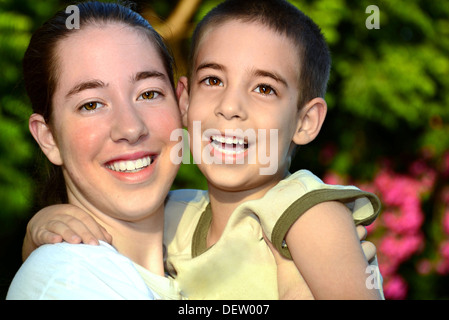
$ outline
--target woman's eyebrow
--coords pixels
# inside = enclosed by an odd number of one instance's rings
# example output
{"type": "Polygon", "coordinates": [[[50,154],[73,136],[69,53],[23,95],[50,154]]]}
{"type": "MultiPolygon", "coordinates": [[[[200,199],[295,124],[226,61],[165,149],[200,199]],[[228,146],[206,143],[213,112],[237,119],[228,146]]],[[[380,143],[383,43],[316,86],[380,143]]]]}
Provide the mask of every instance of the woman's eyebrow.
{"type": "MultiPolygon", "coordinates": [[[[88,89],[104,88],[108,86],[108,84],[106,84],[102,81],[97,79],[93,79],[91,80],[83,81],[77,84],[66,94],[65,98],[68,99],[72,96],[81,92],[88,89]]],[[[131,77],[131,82],[135,83],[135,82],[146,79],[151,78],[158,78],[163,80],[167,80],[167,77],[163,73],[156,71],[143,71],[137,73],[131,77]]]]}
{"type": "Polygon", "coordinates": [[[77,84],[71,89],[69,91],[64,98],[68,99],[72,96],[79,93],[84,90],[91,89],[99,88],[103,88],[108,86],[108,84],[106,84],[100,80],[99,80],[93,79],[95,80],[90,80],[81,82],[77,84]]]}
{"type": "Polygon", "coordinates": [[[131,79],[131,82],[135,83],[136,82],[150,78],[158,78],[162,80],[167,80],[167,78],[165,74],[158,71],[144,71],[136,73],[131,79]]]}

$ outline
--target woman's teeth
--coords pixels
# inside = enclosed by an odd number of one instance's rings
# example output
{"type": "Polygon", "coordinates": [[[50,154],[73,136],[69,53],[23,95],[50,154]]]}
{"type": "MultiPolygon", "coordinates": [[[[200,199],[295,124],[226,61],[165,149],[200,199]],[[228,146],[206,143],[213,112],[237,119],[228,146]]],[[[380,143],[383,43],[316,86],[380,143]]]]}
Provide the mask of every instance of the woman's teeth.
{"type": "Polygon", "coordinates": [[[123,172],[136,172],[152,164],[152,158],[149,156],[143,158],[135,160],[122,161],[118,161],[107,165],[107,168],[114,171],[123,172]]]}
{"type": "Polygon", "coordinates": [[[245,140],[243,138],[231,137],[227,137],[219,135],[215,135],[211,136],[211,143],[212,147],[225,154],[239,154],[245,152],[245,151],[248,147],[248,143],[245,143],[245,140]]]}

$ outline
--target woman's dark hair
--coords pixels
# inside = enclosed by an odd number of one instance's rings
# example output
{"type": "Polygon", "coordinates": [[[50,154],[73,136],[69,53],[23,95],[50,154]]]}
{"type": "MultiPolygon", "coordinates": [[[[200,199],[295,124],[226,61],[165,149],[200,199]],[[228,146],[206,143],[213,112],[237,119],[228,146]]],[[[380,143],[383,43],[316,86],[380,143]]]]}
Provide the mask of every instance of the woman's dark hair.
{"type": "MultiPolygon", "coordinates": [[[[65,24],[74,12],[65,9],[58,12],[38,29],[33,34],[23,59],[23,71],[25,88],[31,102],[33,111],[43,116],[47,124],[51,124],[52,110],[52,99],[57,85],[58,75],[58,68],[56,54],[56,49],[58,42],[81,30],[87,26],[103,26],[109,23],[119,23],[136,28],[146,33],[148,37],[156,46],[170,80],[174,91],[174,63],[171,53],[162,38],[142,16],[134,11],[127,5],[116,3],[105,3],[92,1],[77,4],[79,11],[79,28],[70,28],[65,24]]],[[[47,205],[67,202],[67,193],[61,167],[50,164],[47,176],[47,180],[41,194],[41,205],[47,205]]]]}

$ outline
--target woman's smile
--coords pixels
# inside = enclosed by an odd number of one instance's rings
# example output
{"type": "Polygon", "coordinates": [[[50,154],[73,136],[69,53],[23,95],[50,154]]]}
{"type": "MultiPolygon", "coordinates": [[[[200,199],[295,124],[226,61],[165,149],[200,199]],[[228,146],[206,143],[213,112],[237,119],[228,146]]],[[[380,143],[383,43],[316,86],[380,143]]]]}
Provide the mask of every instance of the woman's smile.
{"type": "Polygon", "coordinates": [[[152,153],[135,159],[121,160],[118,159],[107,162],[105,166],[111,174],[114,177],[118,179],[123,182],[134,184],[140,183],[144,183],[150,179],[155,169],[157,162],[158,154],[152,153]]]}

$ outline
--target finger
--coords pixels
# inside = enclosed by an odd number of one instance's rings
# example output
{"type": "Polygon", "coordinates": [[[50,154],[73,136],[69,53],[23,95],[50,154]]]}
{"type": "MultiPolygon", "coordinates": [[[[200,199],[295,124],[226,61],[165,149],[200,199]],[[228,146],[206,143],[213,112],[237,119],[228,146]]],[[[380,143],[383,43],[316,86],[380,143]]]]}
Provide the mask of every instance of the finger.
{"type": "Polygon", "coordinates": [[[84,215],[86,216],[74,218],[73,222],[69,217],[66,219],[71,220],[66,223],[73,224],[73,228],[80,231],[79,235],[88,242],[91,237],[90,241],[94,241],[98,244],[98,240],[104,241],[108,243],[112,243],[112,237],[103,226],[100,225],[94,218],[89,215],[84,215]]]}
{"type": "Polygon", "coordinates": [[[263,234],[263,238],[265,242],[271,251],[273,255],[274,256],[276,261],[277,261],[279,257],[278,258],[279,254],[278,251],[271,242],[265,234],[263,234]]]}
{"type": "Polygon", "coordinates": [[[48,222],[47,227],[48,231],[61,235],[65,241],[73,244],[82,243],[94,245],[99,245],[97,238],[82,222],[77,219],[70,217],[64,217],[63,221],[59,220],[52,220],[48,222]]]}
{"type": "Polygon", "coordinates": [[[278,266],[285,262],[288,262],[289,260],[281,255],[280,253],[275,247],[265,234],[263,234],[263,237],[267,245],[271,251],[275,260],[275,261],[278,266]]]}
{"type": "Polygon", "coordinates": [[[47,223],[46,229],[44,232],[46,231],[47,233],[52,234],[59,235],[62,239],[63,240],[69,243],[76,244],[77,244],[83,241],[82,240],[81,236],[77,234],[77,232],[73,230],[65,223],[58,220],[52,220],[47,223]]]}
{"type": "Polygon", "coordinates": [[[61,235],[48,231],[44,229],[42,229],[35,233],[37,234],[33,237],[35,243],[39,245],[48,244],[52,244],[59,243],[63,241],[63,237],[61,235]]]}
{"type": "Polygon", "coordinates": [[[111,242],[111,237],[104,228],[99,225],[93,217],[75,207],[70,207],[62,214],[55,214],[50,222],[47,222],[47,226],[48,230],[63,236],[64,240],[68,241],[71,243],[77,243],[82,242],[86,244],[98,245],[100,240],[111,242]],[[76,239],[78,236],[81,240],[76,239]]]}
{"type": "Polygon", "coordinates": [[[102,240],[110,244],[112,244],[112,235],[108,233],[106,229],[104,227],[100,226],[103,236],[103,239],[102,240]]]}
{"type": "Polygon", "coordinates": [[[358,236],[360,241],[362,241],[366,239],[367,235],[367,230],[364,226],[360,225],[359,224],[356,228],[357,234],[358,236]]]}
{"type": "Polygon", "coordinates": [[[363,241],[361,245],[362,245],[362,249],[367,260],[369,262],[373,260],[376,254],[376,246],[372,243],[368,241],[363,241]]]}

